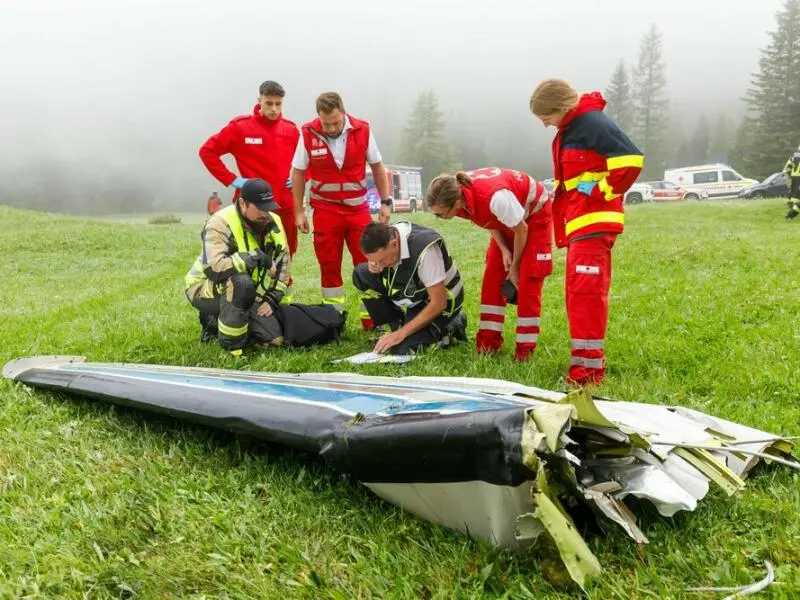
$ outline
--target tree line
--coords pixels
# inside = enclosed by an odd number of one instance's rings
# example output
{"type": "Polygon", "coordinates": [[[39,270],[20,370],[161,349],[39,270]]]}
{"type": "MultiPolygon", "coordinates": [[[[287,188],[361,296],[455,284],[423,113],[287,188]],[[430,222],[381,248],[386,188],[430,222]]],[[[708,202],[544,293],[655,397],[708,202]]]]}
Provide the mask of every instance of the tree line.
{"type": "MultiPolygon", "coordinates": [[[[740,119],[723,111],[696,115],[690,123],[673,107],[669,94],[662,51],[663,35],[655,23],[642,35],[636,61],[619,60],[604,91],[607,102],[606,112],[627,132],[647,157],[641,179],[662,179],[664,169],[715,162],[729,164],[746,176],[760,179],[782,169],[787,158],[800,143],[800,0],[786,0],[776,15],[776,29],[770,32],[770,44],[760,51],[759,69],[753,76],[744,97],[746,112],[740,119]]],[[[543,159],[528,158],[520,165],[519,147],[499,146],[495,149],[487,148],[482,138],[456,126],[450,133],[434,90],[425,90],[419,95],[404,128],[398,150],[390,159],[423,167],[425,183],[440,172],[494,165],[524,168],[541,177],[550,176],[549,155],[543,159]]]]}

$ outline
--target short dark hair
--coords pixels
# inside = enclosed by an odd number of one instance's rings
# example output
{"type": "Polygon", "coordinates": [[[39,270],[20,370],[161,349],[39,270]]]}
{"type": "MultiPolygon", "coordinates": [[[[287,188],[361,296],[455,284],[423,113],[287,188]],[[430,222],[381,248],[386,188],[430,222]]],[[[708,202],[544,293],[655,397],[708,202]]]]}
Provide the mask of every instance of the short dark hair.
{"type": "Polygon", "coordinates": [[[365,253],[372,253],[376,251],[387,247],[395,235],[391,225],[378,222],[372,222],[365,228],[360,241],[361,250],[365,253]]]}
{"type": "Polygon", "coordinates": [[[343,101],[340,95],[336,92],[326,92],[318,95],[316,102],[316,109],[317,113],[329,113],[338,108],[341,112],[345,112],[343,101]]]}
{"type": "Polygon", "coordinates": [[[259,88],[259,96],[278,96],[282,98],[285,96],[285,90],[279,83],[269,80],[262,83],[259,88]]]}

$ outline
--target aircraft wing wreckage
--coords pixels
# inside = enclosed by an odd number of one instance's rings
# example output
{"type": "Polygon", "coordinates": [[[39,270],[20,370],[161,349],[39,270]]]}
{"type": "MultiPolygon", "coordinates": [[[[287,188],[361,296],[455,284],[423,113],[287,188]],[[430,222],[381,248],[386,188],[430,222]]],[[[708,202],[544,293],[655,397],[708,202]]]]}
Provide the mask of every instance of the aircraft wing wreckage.
{"type": "Polygon", "coordinates": [[[632,496],[649,502],[666,518],[681,510],[693,511],[713,482],[730,495],[743,488],[747,473],[761,457],[799,469],[787,439],[685,408],[596,399],[583,390],[565,394],[500,380],[438,377],[382,377],[343,373],[284,374],[154,365],[90,363],[81,357],[35,357],[10,361],[2,371],[6,377],[28,385],[85,396],[250,435],[316,453],[338,469],[352,474],[379,496],[420,517],[505,547],[526,548],[545,535],[556,547],[570,575],[580,586],[601,567],[571,520],[577,506],[589,507],[600,525],[617,526],[638,544],[648,542],[625,499],[632,496]]]}

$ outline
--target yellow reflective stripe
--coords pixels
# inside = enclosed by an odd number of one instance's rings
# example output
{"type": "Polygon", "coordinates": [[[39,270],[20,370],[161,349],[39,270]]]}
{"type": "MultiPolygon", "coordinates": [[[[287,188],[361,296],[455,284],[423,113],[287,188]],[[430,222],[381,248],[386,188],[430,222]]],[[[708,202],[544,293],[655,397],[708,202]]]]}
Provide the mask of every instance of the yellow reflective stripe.
{"type": "Polygon", "coordinates": [[[585,181],[596,182],[601,180],[610,173],[606,171],[600,172],[594,172],[588,171],[578,176],[565,181],[564,182],[564,186],[567,191],[575,189],[579,183],[585,181]]]}
{"type": "Polygon", "coordinates": [[[607,160],[607,167],[609,171],[621,168],[627,168],[631,167],[638,168],[643,168],[644,159],[644,155],[625,155],[621,156],[609,157],[607,160]]]}
{"type": "Polygon", "coordinates": [[[275,286],[275,290],[276,289],[285,293],[288,289],[288,285],[286,283],[281,281],[277,281],[275,286]]]}
{"type": "Polygon", "coordinates": [[[620,197],[620,194],[614,192],[612,188],[608,182],[607,178],[604,178],[598,182],[598,186],[600,190],[604,195],[605,201],[610,201],[620,197]]]}
{"type": "Polygon", "coordinates": [[[382,298],[382,295],[378,292],[372,289],[368,289],[362,292],[361,291],[361,296],[362,300],[365,299],[377,299],[382,298]]]}
{"type": "Polygon", "coordinates": [[[248,270],[244,261],[239,255],[238,253],[235,253],[231,256],[234,268],[238,273],[244,273],[248,270]]]}
{"type": "Polygon", "coordinates": [[[558,188],[560,183],[561,183],[560,180],[554,180],[554,190],[558,188]]]}
{"type": "Polygon", "coordinates": [[[586,214],[582,216],[567,222],[565,228],[566,235],[568,235],[575,231],[584,227],[598,223],[615,223],[624,224],[624,214],[620,212],[610,211],[601,211],[586,214]]]}
{"type": "Polygon", "coordinates": [[[232,337],[238,337],[242,336],[246,334],[248,330],[248,324],[246,323],[241,327],[231,327],[226,325],[221,321],[218,320],[218,328],[219,332],[227,336],[232,337]]]}

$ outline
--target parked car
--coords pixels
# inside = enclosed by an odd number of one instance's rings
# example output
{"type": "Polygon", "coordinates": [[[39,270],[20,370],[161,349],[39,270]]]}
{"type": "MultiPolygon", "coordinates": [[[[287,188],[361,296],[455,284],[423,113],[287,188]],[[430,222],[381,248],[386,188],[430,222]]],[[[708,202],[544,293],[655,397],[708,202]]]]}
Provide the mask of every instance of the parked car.
{"type": "Polygon", "coordinates": [[[659,202],[668,201],[691,200],[707,200],[709,196],[708,192],[699,188],[689,187],[683,187],[667,181],[651,181],[646,184],[653,186],[654,197],[654,201],[659,202]]]}
{"type": "Polygon", "coordinates": [[[756,198],[779,197],[786,197],[788,194],[789,176],[782,172],[777,172],[769,176],[761,182],[741,190],[738,195],[741,198],[755,199],[756,198]]]}
{"type": "Polygon", "coordinates": [[[625,194],[623,202],[625,204],[636,204],[646,202],[652,202],[654,198],[654,190],[652,186],[646,183],[638,182],[633,184],[629,190],[625,194]]]}
{"type": "Polygon", "coordinates": [[[745,178],[729,166],[721,164],[710,164],[697,166],[669,169],[664,172],[664,180],[679,186],[690,186],[694,188],[705,190],[711,198],[734,197],[743,189],[757,183],[756,180],[745,178]]]}

